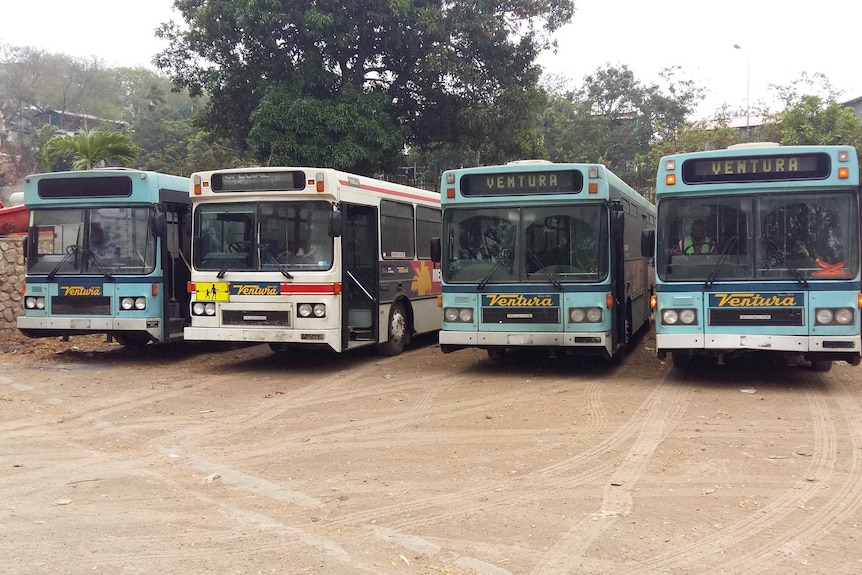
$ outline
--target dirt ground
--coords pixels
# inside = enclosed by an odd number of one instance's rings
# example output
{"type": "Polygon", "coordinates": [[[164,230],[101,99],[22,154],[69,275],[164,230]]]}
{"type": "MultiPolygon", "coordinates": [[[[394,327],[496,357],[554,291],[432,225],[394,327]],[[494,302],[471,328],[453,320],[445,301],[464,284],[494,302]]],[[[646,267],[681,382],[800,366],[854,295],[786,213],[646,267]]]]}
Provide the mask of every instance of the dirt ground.
{"type": "Polygon", "coordinates": [[[854,574],[862,572],[862,398],[860,368],[838,363],[829,374],[755,359],[723,366],[696,365],[682,373],[655,359],[653,334],[644,335],[621,364],[524,356],[493,361],[476,349],[443,355],[430,337],[394,359],[367,352],[274,354],[265,346],[214,349],[204,344],[152,346],[138,353],[96,337],[32,341],[13,333],[0,342],[0,573],[31,574],[452,574],[854,574]]]}

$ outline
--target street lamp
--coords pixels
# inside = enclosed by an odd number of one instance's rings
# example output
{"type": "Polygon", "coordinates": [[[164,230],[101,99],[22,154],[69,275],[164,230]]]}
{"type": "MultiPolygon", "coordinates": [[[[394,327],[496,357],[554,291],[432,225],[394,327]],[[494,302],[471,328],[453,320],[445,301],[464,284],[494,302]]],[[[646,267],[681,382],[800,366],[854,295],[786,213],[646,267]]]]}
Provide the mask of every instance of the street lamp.
{"type": "MultiPolygon", "coordinates": [[[[746,82],[746,136],[748,139],[750,128],[750,55],[747,50],[745,52],[747,61],[746,82]]],[[[742,47],[737,43],[732,46],[736,49],[744,51],[742,47]]]]}

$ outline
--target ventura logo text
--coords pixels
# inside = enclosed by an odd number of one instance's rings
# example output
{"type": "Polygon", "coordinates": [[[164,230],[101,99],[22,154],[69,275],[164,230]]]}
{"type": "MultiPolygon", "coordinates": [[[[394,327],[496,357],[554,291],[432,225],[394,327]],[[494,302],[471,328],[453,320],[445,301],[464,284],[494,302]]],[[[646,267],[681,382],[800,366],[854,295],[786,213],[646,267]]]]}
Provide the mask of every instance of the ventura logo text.
{"type": "Polygon", "coordinates": [[[715,294],[718,307],[795,307],[799,305],[795,294],[771,294],[741,293],[715,294]]]}
{"type": "Polygon", "coordinates": [[[272,286],[246,285],[241,284],[232,286],[236,291],[236,295],[278,295],[279,291],[276,286],[272,286]]]}
{"type": "Polygon", "coordinates": [[[520,294],[498,294],[494,295],[487,295],[489,307],[551,307],[555,305],[553,298],[546,296],[540,296],[526,297],[520,294]]]}
{"type": "Polygon", "coordinates": [[[102,294],[100,286],[92,286],[88,287],[80,286],[63,286],[60,288],[65,296],[101,296],[102,294]]]}

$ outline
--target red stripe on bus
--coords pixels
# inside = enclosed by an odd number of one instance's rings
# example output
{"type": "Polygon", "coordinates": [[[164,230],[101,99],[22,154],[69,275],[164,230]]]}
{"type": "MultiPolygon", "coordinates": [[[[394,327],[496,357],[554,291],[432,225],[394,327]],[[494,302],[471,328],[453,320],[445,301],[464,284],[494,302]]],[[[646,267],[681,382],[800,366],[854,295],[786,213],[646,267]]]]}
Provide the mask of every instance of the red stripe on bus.
{"type": "Polygon", "coordinates": [[[301,284],[284,282],[280,284],[280,294],[333,294],[337,293],[337,284],[330,283],[322,284],[301,284]]]}
{"type": "MultiPolygon", "coordinates": [[[[382,188],[365,184],[360,184],[359,189],[406,198],[433,202],[434,203],[440,203],[439,197],[435,198],[430,198],[406,192],[397,191],[392,189],[382,188]]],[[[339,183],[344,186],[356,187],[349,182],[344,180],[339,180],[339,183]]]]}

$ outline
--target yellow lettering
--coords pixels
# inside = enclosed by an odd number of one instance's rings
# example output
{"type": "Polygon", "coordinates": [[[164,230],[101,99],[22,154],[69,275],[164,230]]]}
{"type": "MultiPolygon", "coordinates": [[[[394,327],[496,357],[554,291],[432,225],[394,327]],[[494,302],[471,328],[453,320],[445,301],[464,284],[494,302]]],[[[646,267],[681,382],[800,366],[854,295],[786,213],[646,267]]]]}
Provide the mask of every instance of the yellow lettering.
{"type": "Polygon", "coordinates": [[[780,158],[775,160],[775,171],[777,172],[781,172],[785,171],[785,160],[780,158]]]}
{"type": "Polygon", "coordinates": [[[792,158],[789,158],[789,168],[788,166],[789,171],[797,171],[799,170],[798,163],[798,158],[794,157],[790,157],[792,158]]]}
{"type": "Polygon", "coordinates": [[[737,172],[735,173],[747,173],[745,161],[741,160],[737,162],[737,172]]]}

